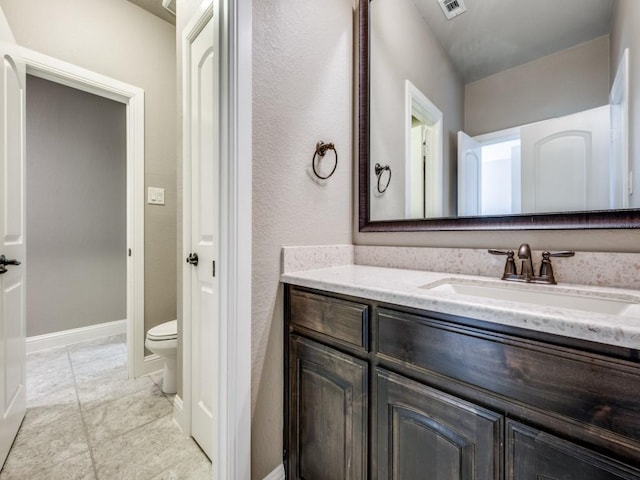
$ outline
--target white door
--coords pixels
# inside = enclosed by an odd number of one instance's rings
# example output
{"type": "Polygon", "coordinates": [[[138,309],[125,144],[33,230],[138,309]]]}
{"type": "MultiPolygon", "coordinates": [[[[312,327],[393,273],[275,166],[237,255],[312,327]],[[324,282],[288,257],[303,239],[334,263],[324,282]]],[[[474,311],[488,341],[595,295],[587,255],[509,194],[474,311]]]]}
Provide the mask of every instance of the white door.
{"type": "Polygon", "coordinates": [[[198,255],[198,264],[193,266],[191,277],[191,321],[192,329],[191,350],[192,374],[191,431],[194,438],[211,459],[214,419],[214,380],[220,361],[216,353],[214,339],[219,337],[220,292],[214,263],[218,257],[220,239],[219,230],[219,204],[220,198],[219,163],[219,63],[216,26],[212,17],[189,45],[190,119],[191,207],[191,252],[198,255]]]}
{"type": "Polygon", "coordinates": [[[1,134],[0,165],[0,253],[10,260],[16,260],[20,265],[0,265],[0,468],[4,463],[10,448],[26,412],[26,391],[25,286],[25,185],[25,95],[26,75],[24,66],[12,55],[13,45],[1,42],[1,39],[11,38],[0,9],[0,54],[2,58],[2,71],[0,75],[0,130],[1,134]]]}
{"type": "Polygon", "coordinates": [[[522,127],[522,213],[582,211],[606,209],[610,206],[610,175],[609,170],[610,142],[611,138],[609,105],[541,122],[522,127]]]}
{"type": "Polygon", "coordinates": [[[460,130],[458,133],[458,216],[475,216],[482,214],[481,205],[482,154],[482,149],[481,144],[460,130]]]}

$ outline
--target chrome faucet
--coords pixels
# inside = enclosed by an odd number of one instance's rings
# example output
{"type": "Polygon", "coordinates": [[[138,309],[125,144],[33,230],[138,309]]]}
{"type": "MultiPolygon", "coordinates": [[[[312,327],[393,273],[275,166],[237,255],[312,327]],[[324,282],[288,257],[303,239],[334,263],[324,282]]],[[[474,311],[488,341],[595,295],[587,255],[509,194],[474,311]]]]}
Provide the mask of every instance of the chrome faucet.
{"type": "Polygon", "coordinates": [[[531,283],[553,284],[557,284],[551,264],[550,257],[570,257],[576,254],[572,251],[564,251],[554,252],[544,251],[542,254],[542,261],[540,267],[539,275],[536,276],[534,272],[531,250],[529,245],[525,243],[518,248],[518,257],[521,261],[521,265],[520,274],[518,274],[515,262],[513,250],[504,251],[502,250],[490,249],[488,252],[495,255],[506,255],[507,257],[502,280],[531,283]]]}

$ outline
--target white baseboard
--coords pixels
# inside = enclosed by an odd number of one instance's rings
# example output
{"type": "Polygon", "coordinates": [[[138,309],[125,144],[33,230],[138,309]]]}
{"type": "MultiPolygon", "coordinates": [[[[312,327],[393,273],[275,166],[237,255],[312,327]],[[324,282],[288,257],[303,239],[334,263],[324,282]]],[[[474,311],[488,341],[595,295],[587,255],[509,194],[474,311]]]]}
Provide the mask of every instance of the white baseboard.
{"type": "Polygon", "coordinates": [[[140,376],[143,376],[151,374],[161,370],[164,368],[164,359],[156,354],[152,354],[150,355],[146,355],[143,362],[141,371],[140,376]]]}
{"type": "Polygon", "coordinates": [[[26,338],[26,349],[27,353],[31,353],[39,351],[58,347],[62,347],[76,343],[93,340],[114,335],[123,334],[127,333],[127,319],[123,320],[113,321],[90,326],[66,330],[58,332],[30,337],[26,338]]]}
{"type": "Polygon", "coordinates": [[[263,480],[285,480],[285,472],[283,464],[280,464],[279,466],[274,469],[271,473],[266,476],[263,480]]]}
{"type": "Polygon", "coordinates": [[[173,419],[174,421],[182,431],[183,433],[187,431],[185,423],[184,412],[183,401],[180,396],[176,394],[174,398],[173,407],[173,419]]]}

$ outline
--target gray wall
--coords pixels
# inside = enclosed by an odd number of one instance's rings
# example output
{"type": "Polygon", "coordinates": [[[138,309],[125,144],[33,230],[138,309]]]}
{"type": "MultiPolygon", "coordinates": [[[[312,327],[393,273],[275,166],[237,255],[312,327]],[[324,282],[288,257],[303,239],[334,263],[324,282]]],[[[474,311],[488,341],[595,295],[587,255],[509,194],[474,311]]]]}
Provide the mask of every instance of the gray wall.
{"type": "Polygon", "coordinates": [[[145,331],[153,326],[176,318],[176,203],[176,27],[124,0],[58,0],[52,2],[37,0],[0,0],[0,4],[18,43],[23,46],[145,89],[145,185],[165,188],[165,206],[145,205],[145,331]]]}
{"type": "Polygon", "coordinates": [[[472,136],[570,114],[608,104],[609,90],[609,36],[604,36],[599,38],[488,77],[465,86],[465,132],[472,136]]]}
{"type": "MultiPolygon", "coordinates": [[[[409,80],[443,112],[444,122],[444,184],[455,184],[451,180],[454,174],[457,154],[454,142],[458,131],[463,128],[463,107],[464,85],[452,64],[428,25],[410,0],[378,0],[370,3],[371,61],[371,98],[376,99],[371,104],[370,116],[372,164],[390,165],[392,172],[392,181],[384,195],[375,194],[372,199],[372,215],[378,220],[404,218],[405,192],[403,188],[405,176],[405,80],[409,80]]],[[[452,188],[445,200],[445,213],[451,205],[455,205],[456,192],[452,188]]],[[[376,191],[377,176],[373,175],[369,179],[372,191],[376,191]]]]}
{"type": "Polygon", "coordinates": [[[126,319],[126,107],[122,104],[28,75],[26,104],[27,110],[27,249],[28,253],[27,272],[27,337],[112,321],[126,319]]]}
{"type": "Polygon", "coordinates": [[[283,295],[279,282],[281,246],[351,243],[352,117],[352,65],[353,5],[351,0],[261,0],[253,2],[253,196],[252,359],[252,479],[262,479],[282,462],[283,396],[283,295]],[[311,179],[309,172],[312,155],[318,140],[334,142],[339,154],[340,162],[333,177],[321,184],[311,179]]]}

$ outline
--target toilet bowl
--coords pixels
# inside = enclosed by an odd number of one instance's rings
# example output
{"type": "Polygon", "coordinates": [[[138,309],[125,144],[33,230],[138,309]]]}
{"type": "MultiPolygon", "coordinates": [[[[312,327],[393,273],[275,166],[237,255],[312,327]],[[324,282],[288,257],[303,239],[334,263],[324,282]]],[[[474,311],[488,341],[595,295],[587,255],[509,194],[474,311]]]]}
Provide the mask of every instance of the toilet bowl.
{"type": "Polygon", "coordinates": [[[147,334],[145,342],[146,348],[164,359],[164,366],[162,388],[163,393],[176,393],[177,389],[176,379],[177,367],[177,320],[173,320],[156,326],[150,329],[147,334]]]}

